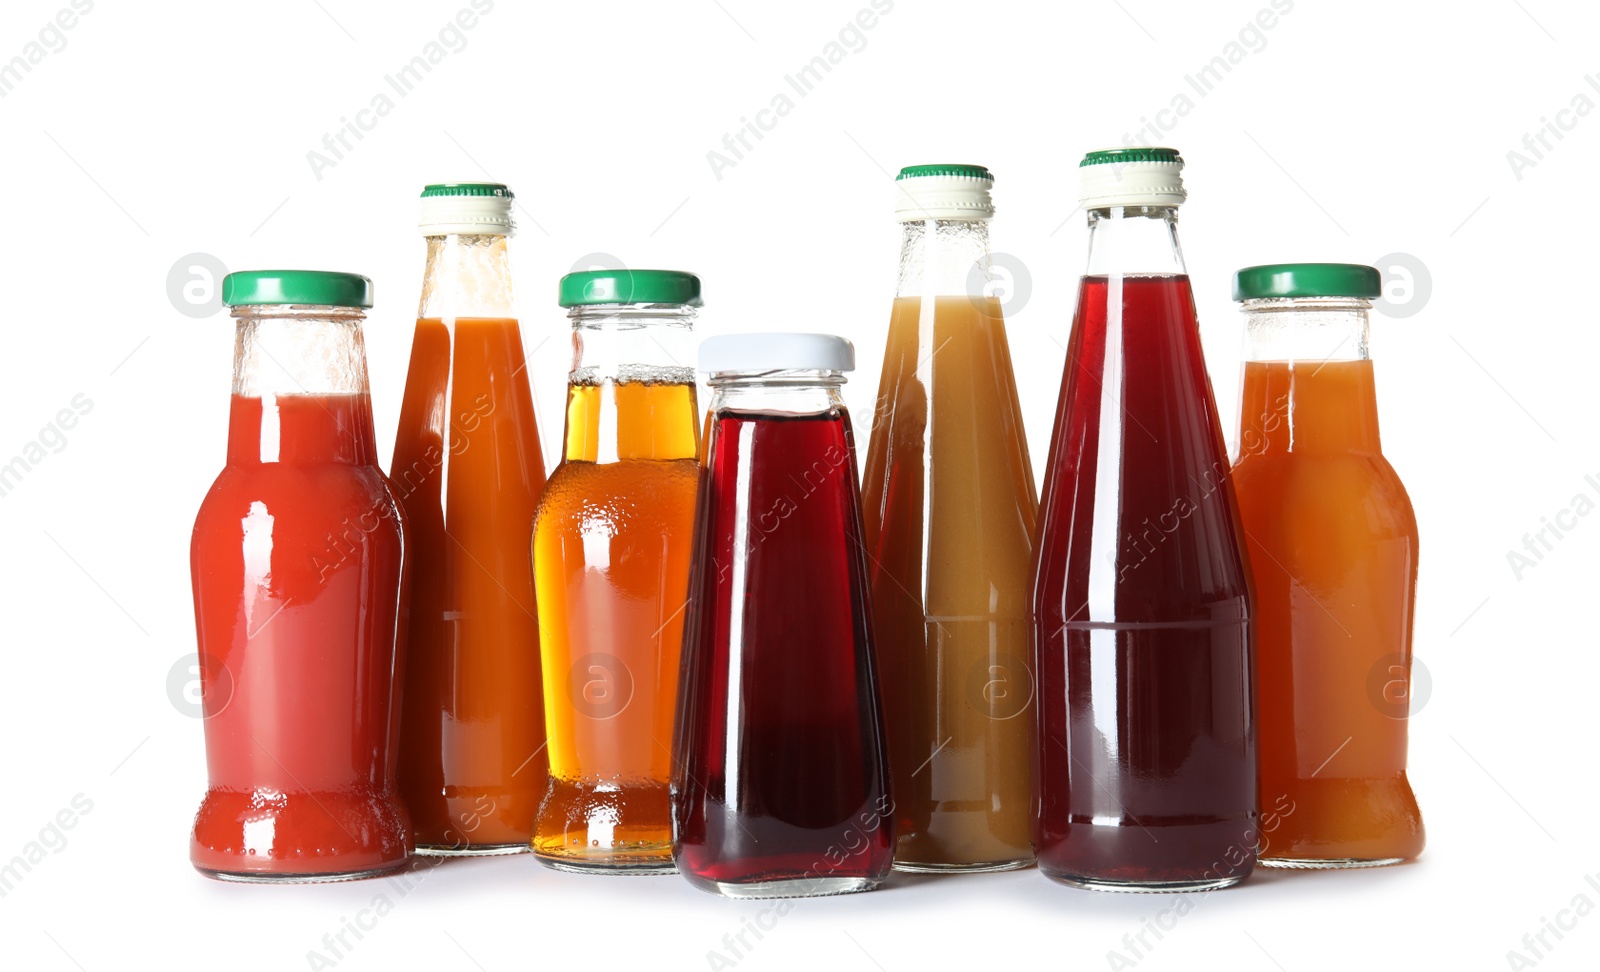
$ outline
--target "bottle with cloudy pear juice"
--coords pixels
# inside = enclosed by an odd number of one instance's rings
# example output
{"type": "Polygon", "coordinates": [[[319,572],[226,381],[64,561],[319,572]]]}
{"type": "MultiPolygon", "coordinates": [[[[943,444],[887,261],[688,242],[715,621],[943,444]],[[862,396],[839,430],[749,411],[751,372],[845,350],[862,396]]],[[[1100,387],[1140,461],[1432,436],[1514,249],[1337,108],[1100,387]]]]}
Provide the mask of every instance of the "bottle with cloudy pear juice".
{"type": "Polygon", "coordinates": [[[1033,682],[1028,661],[1028,574],[1037,502],[1000,300],[971,292],[988,279],[992,173],[979,165],[918,165],[899,173],[897,215],[902,227],[900,270],[864,475],[866,538],[897,826],[896,867],[916,871],[1004,870],[1032,863],[1029,755],[1033,682]]]}

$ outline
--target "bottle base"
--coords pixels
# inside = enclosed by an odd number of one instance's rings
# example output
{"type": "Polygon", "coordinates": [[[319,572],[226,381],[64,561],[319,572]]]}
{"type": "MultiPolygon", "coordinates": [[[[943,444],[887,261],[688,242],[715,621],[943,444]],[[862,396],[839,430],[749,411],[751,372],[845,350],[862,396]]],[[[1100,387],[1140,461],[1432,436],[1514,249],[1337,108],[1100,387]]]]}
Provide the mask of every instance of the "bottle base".
{"type": "Polygon", "coordinates": [[[531,847],[527,842],[515,843],[459,846],[455,845],[434,845],[418,844],[415,849],[417,856],[439,857],[478,857],[511,855],[531,852],[531,847]]]}
{"type": "Polygon", "coordinates": [[[879,887],[883,879],[871,877],[814,877],[808,878],[781,879],[744,883],[713,881],[691,878],[691,883],[703,890],[729,898],[744,900],[830,896],[870,891],[879,887]]]}
{"type": "Polygon", "coordinates": [[[669,875],[677,873],[676,863],[670,857],[664,860],[650,859],[600,859],[590,860],[574,857],[553,857],[535,852],[534,856],[541,864],[554,870],[565,873],[592,875],[635,876],[669,875]]]}
{"type": "Polygon", "coordinates": [[[1092,891],[1154,894],[1211,891],[1230,887],[1243,880],[1244,875],[1231,875],[1226,877],[1187,881],[1120,882],[1066,875],[1043,871],[1052,880],[1071,887],[1092,891]]]}
{"type": "Polygon", "coordinates": [[[893,869],[900,872],[926,874],[958,874],[1003,872],[1027,868],[1035,864],[1035,859],[1031,856],[1023,859],[992,862],[960,863],[941,863],[902,861],[896,860],[893,865],[893,869]]]}
{"type": "Polygon", "coordinates": [[[219,879],[252,883],[312,883],[353,880],[389,873],[404,866],[413,856],[409,820],[393,790],[365,787],[344,790],[284,792],[268,788],[208,790],[197,812],[190,840],[190,862],[200,873],[219,879]]]}
{"type": "Polygon", "coordinates": [[[196,871],[209,878],[230,883],[261,884],[317,884],[340,883],[380,877],[404,870],[405,860],[396,863],[360,871],[335,873],[278,873],[258,871],[220,871],[195,865],[196,871]]]}
{"type": "Polygon", "coordinates": [[[1263,866],[1284,869],[1355,869],[1388,866],[1405,862],[1409,858],[1397,857],[1370,859],[1338,858],[1325,859],[1311,858],[1294,859],[1285,858],[1261,857],[1257,863],[1263,866]]]}

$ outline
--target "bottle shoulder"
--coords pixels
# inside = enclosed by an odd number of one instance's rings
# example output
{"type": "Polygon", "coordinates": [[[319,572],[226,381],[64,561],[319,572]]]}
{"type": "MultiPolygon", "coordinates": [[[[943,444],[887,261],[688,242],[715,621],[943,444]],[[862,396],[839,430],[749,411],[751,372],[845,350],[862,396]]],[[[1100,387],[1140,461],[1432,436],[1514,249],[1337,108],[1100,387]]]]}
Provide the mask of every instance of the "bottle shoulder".
{"type": "Polygon", "coordinates": [[[1391,464],[1380,453],[1349,453],[1320,456],[1297,454],[1241,457],[1232,474],[1245,525],[1271,522],[1276,529],[1309,531],[1325,529],[1328,524],[1336,524],[1343,530],[1381,538],[1410,538],[1414,545],[1418,533],[1414,509],[1405,486],[1391,464]]]}
{"type": "Polygon", "coordinates": [[[258,505],[274,516],[287,515],[297,520],[334,519],[371,510],[392,509],[398,517],[400,502],[387,476],[375,464],[321,463],[241,463],[228,465],[220,472],[202,502],[199,515],[202,520],[246,515],[258,505]]]}
{"type": "Polygon", "coordinates": [[[576,526],[587,532],[593,529],[617,529],[626,524],[655,522],[664,529],[676,529],[685,513],[692,517],[700,479],[700,463],[694,458],[671,459],[627,459],[610,462],[563,461],[551,475],[544,488],[534,517],[537,532],[576,526]]]}

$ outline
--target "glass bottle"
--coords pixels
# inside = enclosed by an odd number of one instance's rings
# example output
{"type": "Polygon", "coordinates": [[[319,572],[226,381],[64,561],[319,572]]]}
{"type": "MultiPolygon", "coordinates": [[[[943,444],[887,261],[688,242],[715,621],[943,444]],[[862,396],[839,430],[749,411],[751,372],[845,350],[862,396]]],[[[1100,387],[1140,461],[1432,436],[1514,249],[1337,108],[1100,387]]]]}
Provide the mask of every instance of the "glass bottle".
{"type": "Polygon", "coordinates": [[[513,231],[511,190],[496,183],[446,183],[423,189],[421,231],[427,241],[427,261],[391,476],[408,515],[414,552],[401,741],[400,781],[419,854],[489,854],[527,851],[546,778],[545,734],[534,588],[528,553],[534,512],[546,478],[519,325],[514,311],[506,241],[513,231]]]}
{"type": "Polygon", "coordinates": [[[371,282],[361,275],[307,271],[260,271],[228,274],[222,295],[237,323],[227,462],[200,508],[193,531],[191,561],[210,785],[194,821],[190,858],[208,876],[241,881],[330,881],[372,876],[401,866],[413,851],[408,821],[396,785],[399,673],[402,666],[399,631],[407,559],[403,512],[377,461],[361,322],[371,302],[371,282]]]}
{"type": "Polygon", "coordinates": [[[1228,886],[1248,876],[1256,857],[1256,771],[1250,581],[1214,398],[1203,360],[1192,294],[1176,235],[1176,210],[1185,197],[1175,150],[1132,148],[1089,153],[1080,167],[1090,235],[1088,268],[1080,287],[1043,494],[1034,586],[1034,640],[1039,681],[1035,845],[1044,874],[1070,885],[1105,890],[1197,890],[1228,886]]]}
{"type": "Polygon", "coordinates": [[[1037,501],[999,298],[973,294],[990,275],[989,234],[991,173],[976,165],[925,165],[904,168],[897,179],[902,240],[899,276],[867,458],[864,487],[866,535],[897,823],[896,867],[914,871],[1003,870],[1033,862],[1029,841],[1032,678],[1028,645],[1028,574],[1037,501]]]}
{"type": "Polygon", "coordinates": [[[672,737],[698,475],[698,427],[694,369],[689,364],[693,321],[700,305],[700,279],[689,273],[655,270],[568,273],[560,283],[560,300],[573,324],[574,363],[569,379],[564,454],[540,501],[534,527],[533,554],[538,602],[549,759],[548,785],[535,822],[532,847],[541,861],[560,870],[667,874],[674,871],[669,798],[672,737]]]}
{"type": "Polygon", "coordinates": [[[1416,521],[1404,486],[1381,452],[1373,365],[1368,352],[1368,312],[1382,288],[1379,271],[1362,265],[1302,263],[1246,268],[1235,275],[1234,298],[1242,302],[1246,331],[1239,453],[1232,474],[1254,574],[1259,691],[1261,863],[1289,867],[1349,867],[1396,863],[1420,855],[1424,842],[1423,822],[1406,774],[1418,536],[1416,521]]]}
{"type": "Polygon", "coordinates": [[[673,797],[676,859],[680,872],[701,889],[737,898],[825,895],[874,889],[891,869],[893,825],[874,663],[854,440],[839,388],[854,365],[854,347],[844,338],[818,334],[742,334],[706,339],[699,359],[713,389],[698,517],[676,734],[673,797]]]}

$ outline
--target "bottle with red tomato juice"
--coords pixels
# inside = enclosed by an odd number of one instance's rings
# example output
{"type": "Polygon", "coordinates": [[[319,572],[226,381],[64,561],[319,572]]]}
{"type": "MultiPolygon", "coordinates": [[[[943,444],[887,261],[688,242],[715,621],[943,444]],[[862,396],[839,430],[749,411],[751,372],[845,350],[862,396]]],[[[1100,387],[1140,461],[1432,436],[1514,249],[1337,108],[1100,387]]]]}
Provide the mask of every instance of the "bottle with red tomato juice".
{"type": "Polygon", "coordinates": [[[1183,891],[1226,887],[1248,876],[1256,859],[1256,773],[1251,586],[1223,439],[1201,348],[1192,294],[1176,235],[1176,209],[1184,200],[1180,157],[1173,149],[1133,148],[1089,153],[1080,167],[1090,234],[1089,266],[1081,284],[1048,464],[1034,567],[1034,650],[1039,683],[1035,744],[1035,846],[1043,873],[1068,885],[1101,890],[1183,891]]]}
{"type": "Polygon", "coordinates": [[[742,334],[705,340],[699,357],[714,390],[701,483],[682,660],[673,788],[675,859],[680,872],[701,889],[737,898],[810,896],[872,890],[892,869],[894,825],[874,660],[865,552],[853,436],[839,389],[855,358],[846,339],[817,334],[742,334]]]}
{"type": "Polygon", "coordinates": [[[377,461],[361,324],[371,300],[371,282],[359,275],[308,271],[265,271],[229,274],[222,286],[237,325],[227,463],[200,507],[193,532],[191,558],[209,782],[192,831],[191,860],[207,876],[236,881],[338,881],[380,874],[402,865],[412,852],[412,838],[396,782],[401,652],[398,633],[405,586],[403,513],[377,461]]]}

